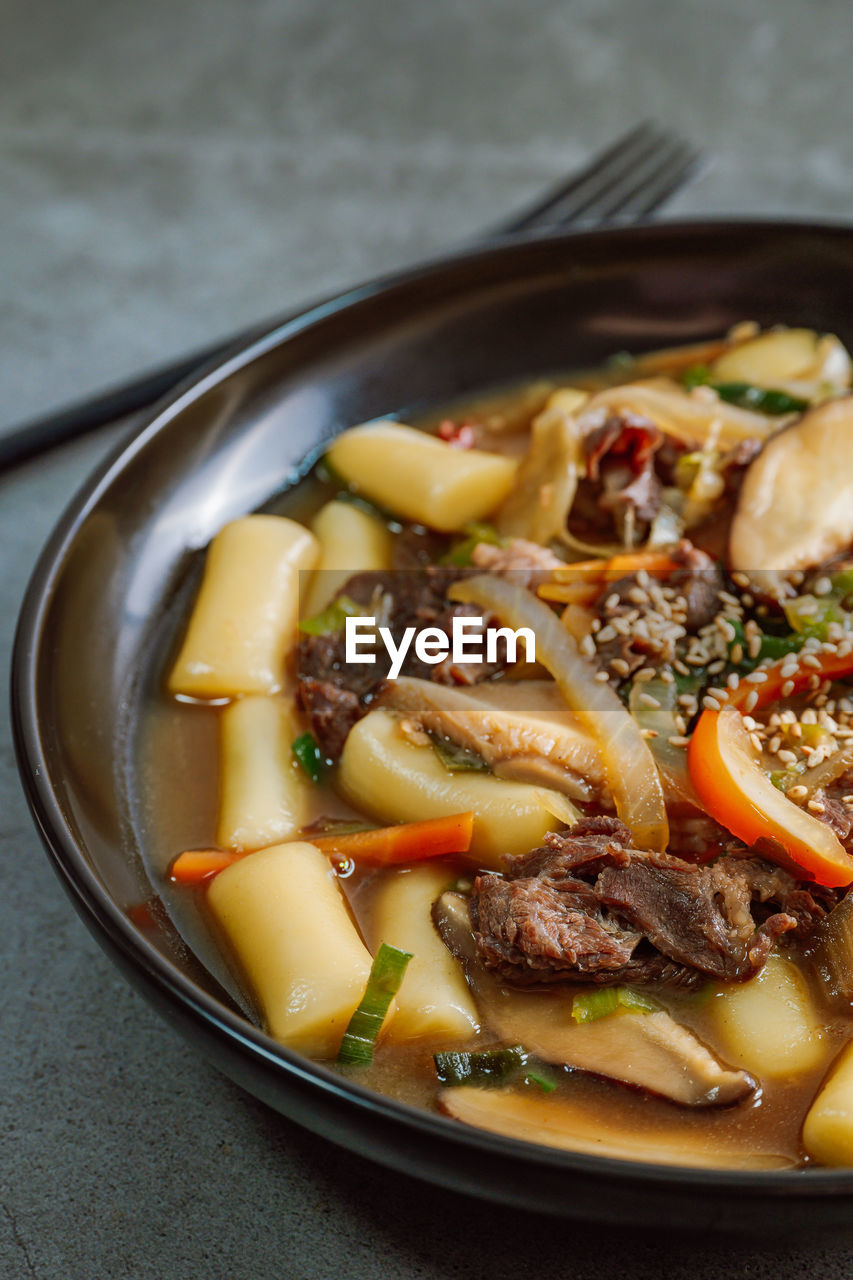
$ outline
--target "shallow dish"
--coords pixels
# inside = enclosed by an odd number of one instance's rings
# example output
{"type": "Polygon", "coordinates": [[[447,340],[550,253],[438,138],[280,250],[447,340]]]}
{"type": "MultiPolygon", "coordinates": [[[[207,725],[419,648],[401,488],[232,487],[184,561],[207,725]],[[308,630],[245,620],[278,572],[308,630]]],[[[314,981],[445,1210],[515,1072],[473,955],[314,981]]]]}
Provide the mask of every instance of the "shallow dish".
{"type": "Polygon", "coordinates": [[[55,867],[87,924],[122,969],[194,1044],[233,1079],[286,1115],[353,1150],[446,1186],[520,1206],[591,1219],[773,1232],[846,1226],[853,1196],[853,1170],[749,1173],[671,1168],[565,1153],[472,1130],[361,1088],[277,1045],[249,1023],[228,995],[179,919],[135,910],[161,888],[145,874],[146,831],[140,820],[140,709],[153,673],[153,642],[197,567],[198,553],[225,521],[266,504],[304,474],[323,442],[340,429],[380,415],[445,403],[479,390],[597,363],[614,351],[658,348],[712,337],[743,318],[808,326],[853,341],[853,230],[828,226],[751,222],[675,225],[538,238],[470,252],[352,292],[303,315],[235,355],[182,391],[88,483],[64,515],[37,567],[22,611],[13,666],[13,718],[21,771],[34,815],[55,867]]]}

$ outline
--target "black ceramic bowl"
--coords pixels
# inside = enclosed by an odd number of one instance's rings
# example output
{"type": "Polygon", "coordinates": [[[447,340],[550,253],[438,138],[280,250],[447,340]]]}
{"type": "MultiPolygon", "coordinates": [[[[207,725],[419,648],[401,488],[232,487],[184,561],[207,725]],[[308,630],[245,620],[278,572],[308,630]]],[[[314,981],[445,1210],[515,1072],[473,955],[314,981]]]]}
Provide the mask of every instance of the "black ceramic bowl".
{"type": "Polygon", "coordinates": [[[262,505],[300,476],[321,443],[340,429],[383,414],[442,402],[495,385],[593,364],[619,349],[636,351],[713,337],[744,318],[831,330],[853,343],[853,231],[837,227],[754,222],[657,226],[535,239],[477,250],[354,291],[307,313],[248,347],[182,391],[86,485],[61,520],[34,574],[20,620],[13,667],[13,718],[20,766],[32,810],[57,871],[88,926],[125,973],[196,1046],[233,1079],[279,1111],[340,1144],[412,1174],[498,1201],[589,1219],[769,1231],[845,1226],[853,1209],[853,1170],[755,1173],[677,1169],[564,1153],[475,1131],[367,1091],[280,1047],[249,1023],[168,919],[143,928],[127,912],[157,889],[143,870],[144,835],[137,822],[139,711],[154,638],[199,550],[225,521],[262,505]]]}

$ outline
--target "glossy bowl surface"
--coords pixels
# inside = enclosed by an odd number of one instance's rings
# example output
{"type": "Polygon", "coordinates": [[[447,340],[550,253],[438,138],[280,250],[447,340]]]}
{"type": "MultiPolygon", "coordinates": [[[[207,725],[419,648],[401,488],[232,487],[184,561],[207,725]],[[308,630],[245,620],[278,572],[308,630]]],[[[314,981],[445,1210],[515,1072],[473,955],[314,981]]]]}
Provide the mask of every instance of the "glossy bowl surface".
{"type": "Polygon", "coordinates": [[[140,701],[153,636],[210,537],[229,519],[262,506],[303,475],[325,440],[341,429],[381,415],[448,402],[479,390],[597,363],[619,350],[638,351],[712,337],[745,318],[833,331],[853,345],[853,230],[844,227],[760,222],[673,224],[530,239],[477,249],[356,290],[299,316],[184,387],[92,478],[66,511],[39,562],[22,609],[13,664],[13,719],[20,769],[33,813],[52,862],[88,926],[124,972],[195,1045],[234,1080],[284,1114],[346,1147],[415,1175],[500,1202],[588,1219],[773,1233],[844,1227],[853,1212],[853,1171],[739,1172],[674,1169],[564,1153],[471,1130],[368,1091],[282,1048],[251,1025],[168,919],[141,928],[127,911],[157,889],[145,875],[135,817],[140,701]]]}

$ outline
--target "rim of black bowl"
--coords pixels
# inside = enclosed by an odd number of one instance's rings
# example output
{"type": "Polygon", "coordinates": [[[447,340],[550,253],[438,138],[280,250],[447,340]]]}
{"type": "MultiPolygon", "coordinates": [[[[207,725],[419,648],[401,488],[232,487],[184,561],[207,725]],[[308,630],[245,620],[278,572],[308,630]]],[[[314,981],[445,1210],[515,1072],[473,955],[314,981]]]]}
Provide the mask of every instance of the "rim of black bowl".
{"type": "Polygon", "coordinates": [[[478,244],[360,284],[308,308],[249,343],[239,345],[176,388],[151,411],[151,418],[128,439],[121,441],[83,484],[59,518],[37,562],[26,591],[18,620],[11,667],[12,728],[19,771],[36,826],[54,867],[81,916],[114,960],[120,957],[145,978],[178,1016],[188,1014],[239,1053],[250,1052],[260,1062],[316,1091],[408,1129],[442,1139],[450,1162],[455,1146],[519,1162],[623,1182],[637,1181],[657,1190],[703,1188],[785,1198],[853,1194],[853,1169],[759,1170],[672,1165],[570,1151],[481,1130],[395,1100],[348,1079],[288,1049],[197,986],[145,938],[101,886],[65,820],[51,783],[47,758],[42,749],[36,683],[45,617],[67,550],[80,525],[103,492],[131,460],[192,401],[286,340],[338,312],[462,264],[516,251],[590,240],[649,242],[707,237],[738,237],[750,232],[840,236],[853,242],[853,224],[781,218],[700,218],[554,233],[535,232],[478,244]]]}

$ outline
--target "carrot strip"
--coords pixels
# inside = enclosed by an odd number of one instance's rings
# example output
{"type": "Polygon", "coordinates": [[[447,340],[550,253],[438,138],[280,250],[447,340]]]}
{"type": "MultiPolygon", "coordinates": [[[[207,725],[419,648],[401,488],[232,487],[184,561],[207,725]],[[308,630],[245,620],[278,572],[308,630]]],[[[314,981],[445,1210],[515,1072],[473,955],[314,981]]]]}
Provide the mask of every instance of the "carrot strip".
{"type": "Polygon", "coordinates": [[[358,863],[370,865],[389,865],[466,852],[470,847],[473,831],[473,812],[466,812],[439,818],[364,831],[337,835],[333,834],[312,838],[310,842],[323,851],[349,858],[358,863]]]}
{"type": "MultiPolygon", "coordinates": [[[[434,819],[363,831],[321,836],[303,835],[302,839],[324,852],[365,865],[383,866],[425,860],[431,858],[468,852],[473,832],[473,812],[466,812],[434,819]]],[[[171,864],[167,877],[173,882],[185,886],[199,886],[252,851],[190,850],[179,854],[171,864]]]]}
{"type": "Polygon", "coordinates": [[[584,574],[594,581],[610,581],[625,576],[644,571],[654,574],[669,574],[685,566],[665,552],[651,551],[636,551],[616,554],[608,559],[580,561],[555,569],[553,575],[553,580],[558,583],[572,583],[577,581],[577,574],[584,574]]]}
{"type": "Polygon", "coordinates": [[[214,876],[247,854],[241,851],[206,850],[190,850],[182,853],[174,859],[169,869],[168,878],[176,884],[195,886],[214,876]]]}

